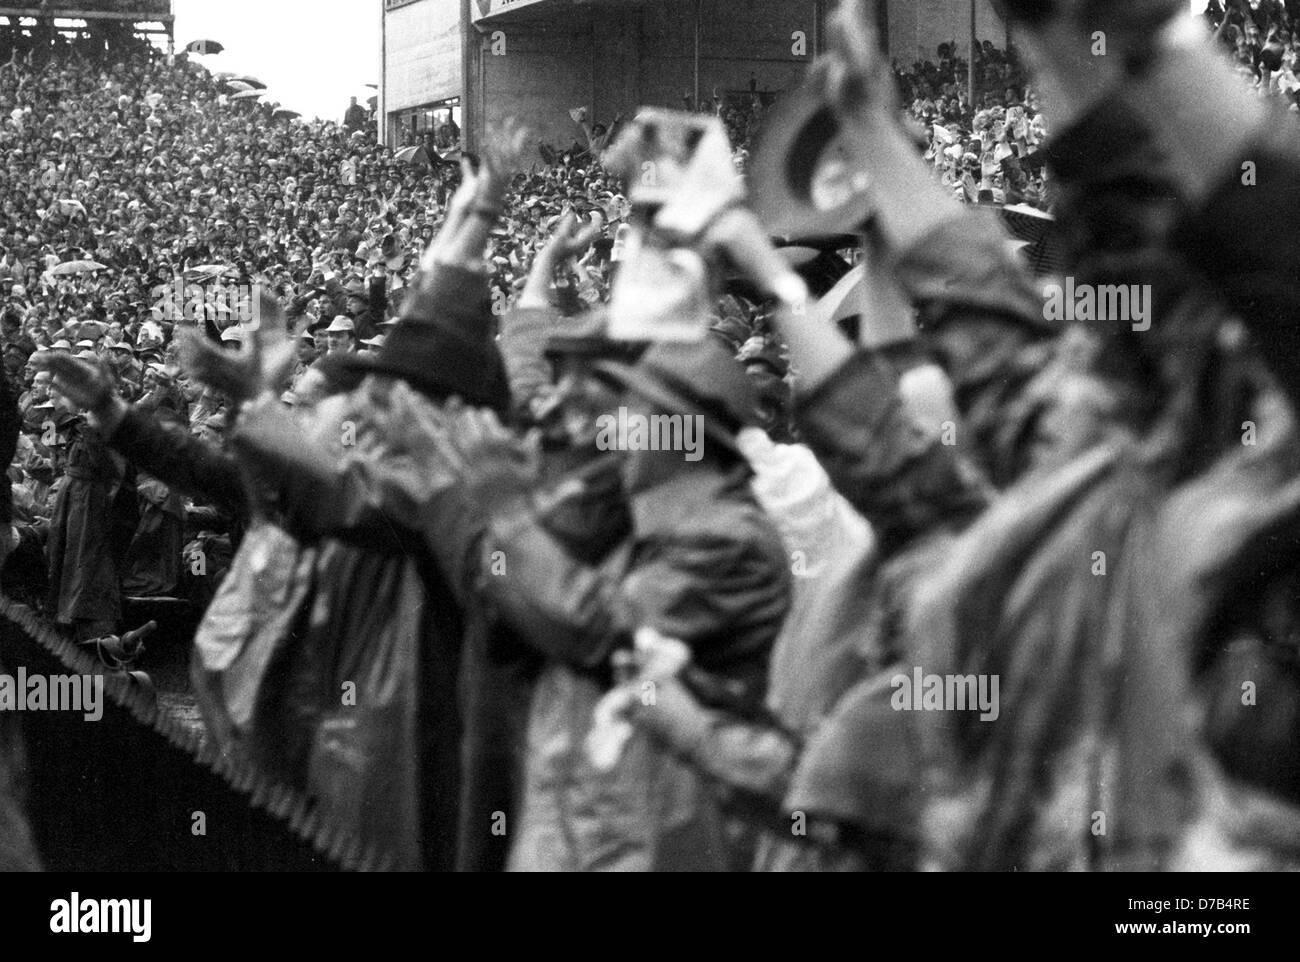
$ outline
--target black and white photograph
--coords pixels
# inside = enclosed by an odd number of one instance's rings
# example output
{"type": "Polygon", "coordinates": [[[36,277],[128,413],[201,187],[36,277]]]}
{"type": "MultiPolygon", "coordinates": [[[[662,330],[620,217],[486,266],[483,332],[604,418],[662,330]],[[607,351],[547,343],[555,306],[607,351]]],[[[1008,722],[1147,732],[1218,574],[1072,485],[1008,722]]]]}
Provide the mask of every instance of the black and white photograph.
{"type": "MultiPolygon", "coordinates": [[[[74,878],[36,928],[149,941],[148,904],[111,904],[100,873],[378,873],[1267,873],[1300,871],[1300,199],[1300,0],[0,0],[0,460],[0,870],[74,878]]],[[[1149,932],[1232,940],[1252,933],[1252,901],[1224,879],[1126,886],[1091,917],[1115,941],[1149,932]]]]}

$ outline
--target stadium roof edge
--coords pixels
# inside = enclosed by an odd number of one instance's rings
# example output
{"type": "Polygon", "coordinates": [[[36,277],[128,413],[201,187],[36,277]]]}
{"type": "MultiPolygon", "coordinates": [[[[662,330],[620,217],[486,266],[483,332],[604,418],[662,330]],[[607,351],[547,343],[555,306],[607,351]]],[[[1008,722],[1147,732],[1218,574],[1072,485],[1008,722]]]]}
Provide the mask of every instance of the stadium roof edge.
{"type": "Polygon", "coordinates": [[[61,19],[148,21],[168,23],[175,22],[170,1],[165,3],[166,13],[159,9],[164,5],[152,0],[153,9],[149,9],[151,0],[142,0],[140,9],[126,11],[85,9],[86,4],[73,1],[64,6],[54,6],[38,7],[0,4],[0,16],[35,18],[49,17],[61,19]]]}

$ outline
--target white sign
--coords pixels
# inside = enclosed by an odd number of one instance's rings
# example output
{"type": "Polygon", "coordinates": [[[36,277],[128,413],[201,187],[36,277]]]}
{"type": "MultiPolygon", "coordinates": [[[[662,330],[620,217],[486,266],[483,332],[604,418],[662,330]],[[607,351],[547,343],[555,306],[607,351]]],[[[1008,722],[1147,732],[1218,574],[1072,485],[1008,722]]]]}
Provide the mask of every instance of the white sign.
{"type": "Polygon", "coordinates": [[[473,18],[474,22],[538,3],[545,0],[477,0],[473,18]]]}

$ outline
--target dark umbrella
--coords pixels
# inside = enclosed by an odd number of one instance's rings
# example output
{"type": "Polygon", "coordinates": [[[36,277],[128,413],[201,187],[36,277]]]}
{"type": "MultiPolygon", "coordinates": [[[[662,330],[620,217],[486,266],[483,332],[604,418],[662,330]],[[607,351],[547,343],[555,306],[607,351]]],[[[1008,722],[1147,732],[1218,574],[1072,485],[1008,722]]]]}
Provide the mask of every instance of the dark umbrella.
{"type": "Polygon", "coordinates": [[[201,39],[192,41],[186,45],[185,51],[199,55],[218,54],[224,50],[224,46],[220,43],[216,41],[208,39],[201,39]]]}
{"type": "Polygon", "coordinates": [[[394,159],[401,162],[419,166],[429,166],[429,158],[423,146],[408,146],[397,151],[394,155],[394,159]]]}

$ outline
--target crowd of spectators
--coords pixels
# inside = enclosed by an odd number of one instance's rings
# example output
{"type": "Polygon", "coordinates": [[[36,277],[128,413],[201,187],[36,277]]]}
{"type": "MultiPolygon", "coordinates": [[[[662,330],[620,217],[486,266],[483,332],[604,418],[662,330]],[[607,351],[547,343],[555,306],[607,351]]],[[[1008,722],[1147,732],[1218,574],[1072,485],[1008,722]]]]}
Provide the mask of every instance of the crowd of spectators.
{"type": "Polygon", "coordinates": [[[1046,134],[1045,123],[1027,72],[1012,49],[1002,51],[986,39],[977,49],[975,72],[979,103],[971,101],[969,62],[956,54],[952,43],[938,46],[936,60],[917,61],[907,68],[896,68],[901,98],[927,141],[926,155],[944,184],[966,203],[1026,204],[1044,209],[1048,206],[1041,160],[1034,157],[1046,134]]]}
{"type": "MultiPolygon", "coordinates": [[[[461,172],[456,161],[401,162],[375,140],[375,129],[351,104],[343,124],[282,116],[273,103],[230,97],[238,89],[183,55],[171,58],[144,40],[121,36],[108,48],[55,35],[40,44],[27,37],[10,38],[0,70],[3,218],[0,222],[0,326],[6,370],[20,397],[24,431],[12,473],[16,517],[41,532],[52,516],[79,434],[80,419],[48,393],[49,376],[30,363],[44,351],[68,352],[103,362],[113,372],[120,395],[204,435],[221,435],[226,403],[185,376],[178,366],[174,328],[198,320],[210,336],[236,348],[256,290],[266,291],[304,329],[295,386],[324,354],[374,351],[397,313],[421,252],[433,236],[461,172]]],[[[546,162],[540,155],[514,189],[490,260],[497,315],[521,288],[526,265],[561,216],[571,210],[612,230],[627,214],[627,203],[595,158],[566,151],[546,162]]],[[[184,505],[161,484],[138,486],[139,496],[183,523],[186,545],[220,543],[211,556],[229,555],[228,535],[201,506],[184,505]]],[[[125,579],[124,589],[136,594],[183,594],[185,566],[170,564],[165,574],[125,579]]],[[[605,241],[574,293],[591,304],[603,298],[612,241],[605,241]]],[[[58,607],[64,616],[99,622],[118,605],[100,592],[89,606],[58,607]]],[[[125,466],[103,461],[102,469],[121,481],[125,466]]]]}

